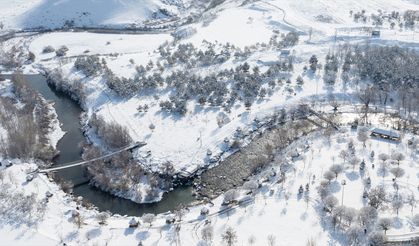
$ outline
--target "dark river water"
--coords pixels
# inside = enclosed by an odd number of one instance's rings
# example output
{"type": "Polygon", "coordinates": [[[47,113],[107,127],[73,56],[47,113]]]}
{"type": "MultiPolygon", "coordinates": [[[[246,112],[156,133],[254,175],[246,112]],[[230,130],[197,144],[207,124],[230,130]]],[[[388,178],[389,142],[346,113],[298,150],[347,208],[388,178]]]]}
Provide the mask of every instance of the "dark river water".
{"type": "MultiPolygon", "coordinates": [[[[78,166],[58,171],[58,175],[64,179],[69,180],[75,184],[81,184],[74,187],[73,192],[75,196],[82,196],[83,199],[95,205],[100,211],[109,211],[116,214],[138,216],[140,216],[145,213],[152,213],[156,214],[174,210],[181,204],[187,205],[196,200],[192,195],[192,187],[177,187],[172,191],[164,195],[163,199],[159,202],[147,204],[138,204],[126,199],[116,197],[100,190],[87,184],[87,180],[83,166],[78,166]]],[[[24,75],[27,81],[29,86],[38,91],[46,100],[54,102],[54,106],[62,129],[66,133],[58,143],[57,149],[61,153],[54,161],[54,165],[57,166],[70,162],[81,160],[81,148],[80,143],[84,141],[84,136],[81,131],[79,117],[82,111],[78,105],[69,96],[64,93],[57,91],[52,87],[48,85],[44,76],[40,75],[24,75]]],[[[3,78],[10,78],[10,75],[2,75],[3,78]]]]}

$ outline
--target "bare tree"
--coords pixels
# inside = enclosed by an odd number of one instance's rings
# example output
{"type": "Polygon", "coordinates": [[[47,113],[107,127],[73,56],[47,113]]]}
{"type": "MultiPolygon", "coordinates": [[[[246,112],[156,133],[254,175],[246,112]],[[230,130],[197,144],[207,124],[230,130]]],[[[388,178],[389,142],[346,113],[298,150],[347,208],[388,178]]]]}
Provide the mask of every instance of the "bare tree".
{"type": "Polygon", "coordinates": [[[381,246],[385,244],[386,240],[386,236],[381,232],[375,232],[377,231],[373,232],[369,235],[368,240],[370,246],[381,246]]]}
{"type": "Polygon", "coordinates": [[[337,179],[338,175],[343,172],[344,169],[342,165],[336,164],[333,165],[328,169],[335,174],[335,178],[337,179]]]}
{"type": "Polygon", "coordinates": [[[407,197],[407,202],[411,207],[411,211],[413,214],[413,209],[415,208],[417,201],[414,195],[412,194],[407,197]]]}
{"type": "Polygon", "coordinates": [[[276,237],[274,235],[270,234],[270,236],[269,234],[267,238],[268,244],[270,246],[275,246],[276,242],[276,237]]]}
{"type": "Polygon", "coordinates": [[[252,235],[248,238],[248,242],[250,246],[253,246],[256,241],[256,239],[254,235],[252,235]]]}
{"type": "Polygon", "coordinates": [[[405,173],[405,172],[402,168],[398,167],[394,167],[396,168],[392,168],[390,171],[393,175],[395,178],[396,179],[403,176],[405,173]]]}
{"type": "Polygon", "coordinates": [[[390,158],[389,155],[385,154],[386,153],[383,153],[379,154],[378,158],[384,163],[390,158]]]}
{"type": "Polygon", "coordinates": [[[376,97],[376,93],[373,88],[374,87],[369,86],[367,88],[361,89],[357,92],[358,99],[360,100],[363,105],[362,110],[362,117],[365,121],[365,124],[369,123],[368,122],[368,116],[370,109],[370,104],[374,103],[376,97]]]}
{"type": "Polygon", "coordinates": [[[174,211],[175,216],[176,216],[178,221],[182,221],[182,220],[184,216],[187,212],[187,210],[183,205],[181,206],[174,211]]]}
{"type": "Polygon", "coordinates": [[[370,191],[370,192],[368,196],[369,200],[369,205],[377,209],[381,206],[386,199],[386,192],[384,188],[385,187],[379,186],[374,188],[370,191]]]}
{"type": "Polygon", "coordinates": [[[335,180],[336,175],[331,171],[327,170],[329,171],[326,171],[323,175],[323,177],[328,181],[329,185],[330,183],[334,178],[335,180]]]}
{"type": "Polygon", "coordinates": [[[341,150],[339,154],[339,156],[343,161],[345,165],[345,163],[346,161],[350,155],[349,155],[348,151],[345,150],[341,150]]]}
{"type": "Polygon", "coordinates": [[[347,231],[347,234],[348,238],[351,243],[351,245],[359,245],[360,241],[361,241],[363,232],[362,228],[357,225],[353,225],[355,226],[351,226],[347,231]]]}
{"type": "Polygon", "coordinates": [[[419,227],[419,214],[417,214],[413,216],[412,220],[413,224],[417,227],[419,227]]]}
{"type": "Polygon", "coordinates": [[[391,203],[392,207],[396,212],[397,216],[399,214],[399,210],[403,207],[404,203],[403,198],[399,195],[395,195],[393,198],[392,202],[391,203]]]}
{"type": "Polygon", "coordinates": [[[214,236],[214,230],[212,226],[210,225],[208,225],[204,227],[201,232],[201,236],[204,241],[209,245],[211,244],[214,236]]]}
{"type": "Polygon", "coordinates": [[[379,228],[384,231],[384,234],[386,234],[386,231],[390,229],[392,227],[392,223],[393,224],[391,219],[389,218],[382,218],[378,220],[377,224],[378,228],[379,228]]]}
{"type": "Polygon", "coordinates": [[[102,212],[98,214],[97,215],[96,217],[100,225],[105,225],[107,220],[110,216],[107,212],[102,212]]]}
{"type": "Polygon", "coordinates": [[[358,129],[357,136],[358,140],[363,143],[363,147],[365,148],[366,146],[366,142],[368,139],[369,138],[368,129],[367,127],[359,127],[358,129]]]}
{"type": "Polygon", "coordinates": [[[405,158],[404,154],[399,152],[393,152],[391,156],[392,159],[396,161],[397,161],[397,165],[399,166],[401,161],[403,161],[405,158]]]}
{"type": "Polygon", "coordinates": [[[358,213],[358,221],[360,222],[361,226],[364,226],[369,225],[375,223],[376,220],[378,216],[377,208],[376,210],[374,207],[369,206],[365,206],[360,209],[358,213]]]}
{"type": "Polygon", "coordinates": [[[84,223],[84,217],[79,213],[78,213],[74,215],[73,218],[74,222],[80,230],[81,227],[84,223]]]}
{"type": "Polygon", "coordinates": [[[317,244],[315,239],[311,238],[307,240],[306,246],[316,246],[317,244]]]}
{"type": "Polygon", "coordinates": [[[236,232],[232,227],[228,227],[225,231],[221,236],[222,237],[222,241],[228,246],[230,246],[234,245],[237,241],[237,236],[236,232]]]}
{"type": "Polygon", "coordinates": [[[258,182],[254,180],[252,180],[245,182],[243,185],[243,189],[247,190],[253,194],[257,190],[258,186],[258,182]]]}
{"type": "Polygon", "coordinates": [[[350,157],[349,161],[352,166],[354,171],[356,165],[360,162],[360,159],[359,158],[355,156],[351,156],[351,159],[350,157]]]}
{"type": "Polygon", "coordinates": [[[144,223],[148,223],[151,228],[153,222],[155,218],[155,215],[150,213],[146,213],[148,214],[144,214],[142,217],[142,219],[144,223]]]}
{"type": "Polygon", "coordinates": [[[335,208],[338,203],[338,201],[336,197],[332,195],[327,196],[324,200],[324,205],[325,209],[326,209],[331,212],[332,212],[334,208],[335,208]]]}
{"type": "Polygon", "coordinates": [[[240,193],[236,190],[234,189],[230,189],[232,190],[228,190],[224,195],[224,198],[223,203],[225,204],[229,204],[233,202],[238,198],[239,194],[240,193]]]}

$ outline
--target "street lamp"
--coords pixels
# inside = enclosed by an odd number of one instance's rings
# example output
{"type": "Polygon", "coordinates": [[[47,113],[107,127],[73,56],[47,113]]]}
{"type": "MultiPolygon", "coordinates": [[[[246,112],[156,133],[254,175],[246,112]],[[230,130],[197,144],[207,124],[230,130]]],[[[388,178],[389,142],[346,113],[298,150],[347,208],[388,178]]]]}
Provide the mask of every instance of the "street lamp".
{"type": "Polygon", "coordinates": [[[342,188],[342,197],[341,202],[343,206],[344,194],[344,188],[346,184],[346,180],[344,178],[341,182],[342,188]]]}

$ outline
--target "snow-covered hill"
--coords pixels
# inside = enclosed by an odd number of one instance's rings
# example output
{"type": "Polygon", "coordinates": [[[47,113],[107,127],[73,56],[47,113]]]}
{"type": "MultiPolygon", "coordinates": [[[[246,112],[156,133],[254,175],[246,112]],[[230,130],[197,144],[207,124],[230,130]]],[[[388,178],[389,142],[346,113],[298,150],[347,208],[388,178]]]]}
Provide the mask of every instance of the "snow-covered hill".
{"type": "Polygon", "coordinates": [[[104,1],[90,0],[18,0],[14,1],[2,0],[0,3],[0,9],[2,9],[2,14],[0,20],[3,24],[5,29],[14,28],[33,28],[37,27],[56,28],[65,25],[72,25],[80,27],[87,26],[126,26],[134,24],[138,24],[146,20],[153,19],[166,19],[179,14],[185,6],[185,0],[174,0],[170,1],[164,0],[108,0],[104,1]]]}

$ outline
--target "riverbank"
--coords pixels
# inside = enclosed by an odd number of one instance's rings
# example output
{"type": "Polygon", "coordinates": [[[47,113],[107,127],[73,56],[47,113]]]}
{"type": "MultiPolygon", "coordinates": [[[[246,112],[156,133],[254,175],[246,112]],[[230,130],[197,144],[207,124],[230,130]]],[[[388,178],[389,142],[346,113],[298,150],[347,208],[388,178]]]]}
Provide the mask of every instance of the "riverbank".
{"type": "MultiPolygon", "coordinates": [[[[138,204],[126,199],[114,196],[95,187],[89,186],[89,180],[85,175],[85,171],[84,167],[75,167],[70,169],[61,170],[55,174],[59,179],[71,182],[74,186],[72,190],[74,197],[82,197],[85,202],[95,206],[102,211],[109,211],[116,214],[131,215],[141,216],[146,213],[152,213],[156,214],[174,210],[180,206],[194,203],[196,199],[190,186],[176,188],[172,191],[163,194],[162,198],[159,202],[144,204],[138,204]]],[[[63,92],[55,90],[53,86],[48,85],[44,76],[40,75],[25,75],[29,85],[43,96],[55,109],[57,118],[53,124],[59,124],[66,134],[57,142],[57,150],[61,153],[58,157],[54,159],[54,165],[60,165],[74,161],[81,160],[82,147],[80,144],[85,141],[85,137],[81,128],[80,119],[80,115],[82,111],[76,102],[63,92]]],[[[58,135],[52,135],[56,141],[58,135]]]]}
{"type": "MultiPolygon", "coordinates": [[[[204,172],[195,182],[198,183],[198,191],[200,195],[213,199],[227,191],[241,186],[253,175],[260,175],[262,170],[264,170],[262,180],[269,180],[272,176],[281,175],[272,171],[266,170],[267,166],[274,161],[274,154],[280,151],[291,144],[300,137],[319,128],[306,120],[303,119],[290,122],[282,123],[260,132],[259,136],[253,139],[249,144],[220,162],[220,164],[204,172]]],[[[286,156],[281,156],[282,160],[275,160],[281,162],[286,162],[286,156]]],[[[272,123],[278,120],[272,117],[272,123]]],[[[305,149],[303,147],[299,149],[305,149]]]]}

